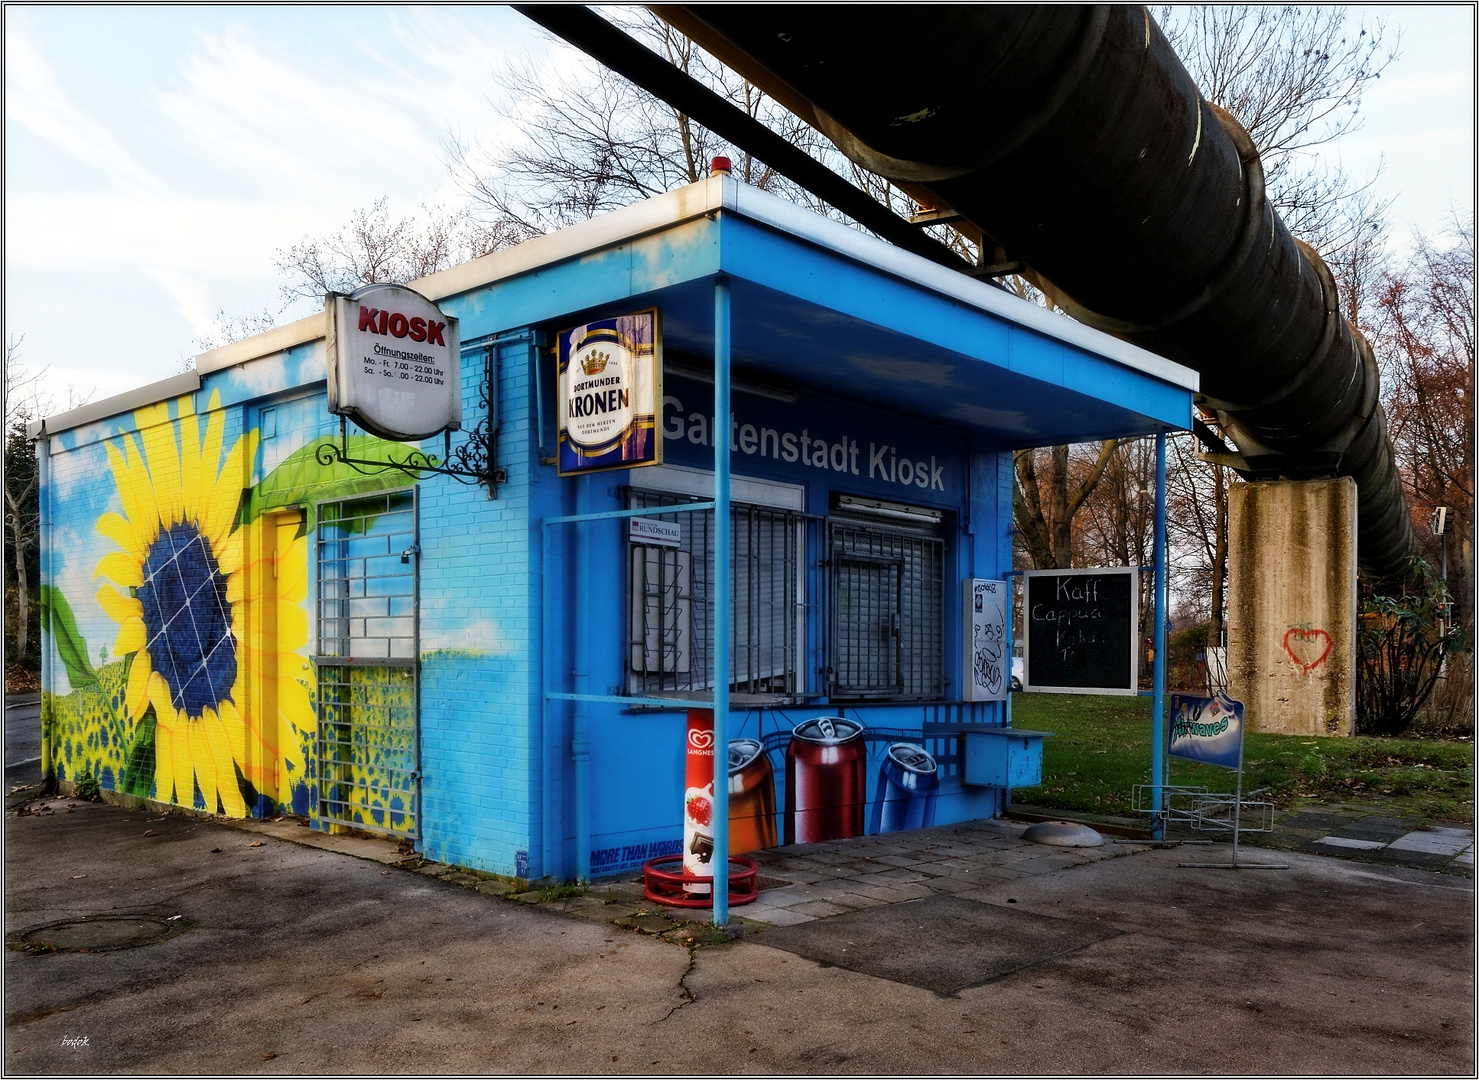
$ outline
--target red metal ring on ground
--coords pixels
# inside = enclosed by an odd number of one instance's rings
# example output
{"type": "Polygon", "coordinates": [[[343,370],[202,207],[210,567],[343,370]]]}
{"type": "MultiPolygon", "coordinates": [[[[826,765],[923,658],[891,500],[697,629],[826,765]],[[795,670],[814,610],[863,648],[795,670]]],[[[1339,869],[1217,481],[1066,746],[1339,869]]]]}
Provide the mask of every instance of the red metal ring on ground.
{"type": "MultiPolygon", "coordinates": [[[[672,906],[698,908],[711,907],[711,887],[701,894],[688,891],[683,886],[697,884],[712,884],[712,875],[696,875],[682,869],[683,856],[673,855],[651,859],[643,864],[644,894],[648,900],[672,906]]],[[[758,898],[758,864],[742,856],[730,856],[729,903],[731,907],[752,902],[758,898]]]]}

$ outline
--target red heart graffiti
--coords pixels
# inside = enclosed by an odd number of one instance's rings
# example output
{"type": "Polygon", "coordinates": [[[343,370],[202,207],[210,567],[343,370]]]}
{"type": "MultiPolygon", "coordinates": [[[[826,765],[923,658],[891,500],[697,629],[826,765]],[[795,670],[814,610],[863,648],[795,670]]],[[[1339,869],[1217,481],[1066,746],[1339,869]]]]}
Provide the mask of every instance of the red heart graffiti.
{"type": "Polygon", "coordinates": [[[1293,661],[1307,674],[1320,665],[1330,653],[1333,643],[1329,634],[1323,629],[1307,629],[1299,627],[1293,627],[1286,631],[1283,640],[1283,648],[1293,661]]]}

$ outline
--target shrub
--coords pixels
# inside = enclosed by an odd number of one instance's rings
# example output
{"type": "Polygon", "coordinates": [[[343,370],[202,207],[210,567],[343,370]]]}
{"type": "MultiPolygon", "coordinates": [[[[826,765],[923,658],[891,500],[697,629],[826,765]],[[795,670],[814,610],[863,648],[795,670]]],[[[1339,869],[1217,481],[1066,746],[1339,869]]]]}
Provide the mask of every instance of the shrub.
{"type": "Polygon", "coordinates": [[[1357,634],[1357,732],[1362,734],[1391,736],[1401,734],[1414,721],[1442,674],[1445,660],[1461,652],[1467,643],[1466,633],[1446,617],[1449,599],[1446,587],[1424,560],[1415,559],[1401,596],[1371,595],[1362,603],[1357,634]]]}

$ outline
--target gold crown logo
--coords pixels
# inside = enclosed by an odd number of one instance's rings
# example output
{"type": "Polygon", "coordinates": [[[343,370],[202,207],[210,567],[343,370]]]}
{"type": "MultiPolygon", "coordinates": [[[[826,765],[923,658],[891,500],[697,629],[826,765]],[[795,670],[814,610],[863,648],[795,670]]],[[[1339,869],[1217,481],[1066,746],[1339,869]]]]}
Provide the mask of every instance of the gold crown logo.
{"type": "Polygon", "coordinates": [[[610,359],[610,353],[602,351],[592,350],[584,355],[580,362],[585,375],[592,376],[602,373],[605,369],[610,359]]]}

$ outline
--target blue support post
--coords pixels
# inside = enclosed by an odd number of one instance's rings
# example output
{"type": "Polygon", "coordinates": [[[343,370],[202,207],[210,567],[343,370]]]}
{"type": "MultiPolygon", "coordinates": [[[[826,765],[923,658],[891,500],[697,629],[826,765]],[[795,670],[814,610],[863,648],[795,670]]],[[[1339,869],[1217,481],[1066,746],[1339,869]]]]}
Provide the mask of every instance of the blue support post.
{"type": "Polygon", "coordinates": [[[1152,781],[1153,839],[1164,839],[1164,822],[1161,816],[1164,796],[1163,788],[1165,773],[1165,653],[1166,641],[1165,626],[1167,591],[1166,490],[1166,434],[1162,432],[1156,435],[1156,494],[1154,532],[1153,664],[1152,781]]]}
{"type": "Polygon", "coordinates": [[[728,280],[721,276],[715,282],[714,335],[714,363],[715,411],[713,424],[715,528],[714,553],[714,607],[713,713],[714,719],[713,877],[711,888],[713,922],[720,927],[728,924],[729,854],[728,720],[731,656],[730,610],[731,606],[730,525],[730,292],[728,280]]]}
{"type": "MultiPolygon", "coordinates": [[[[575,852],[577,881],[588,882],[590,877],[589,703],[576,698],[571,745],[575,792],[575,852]]],[[[580,520],[576,523],[575,582],[573,610],[580,611],[582,606],[592,602],[590,587],[590,523],[580,520]]],[[[589,623],[576,618],[572,623],[574,660],[573,689],[575,694],[584,695],[589,693],[590,658],[589,623]]],[[[576,479],[576,514],[583,515],[590,513],[590,497],[591,477],[587,474],[576,479]]]]}

